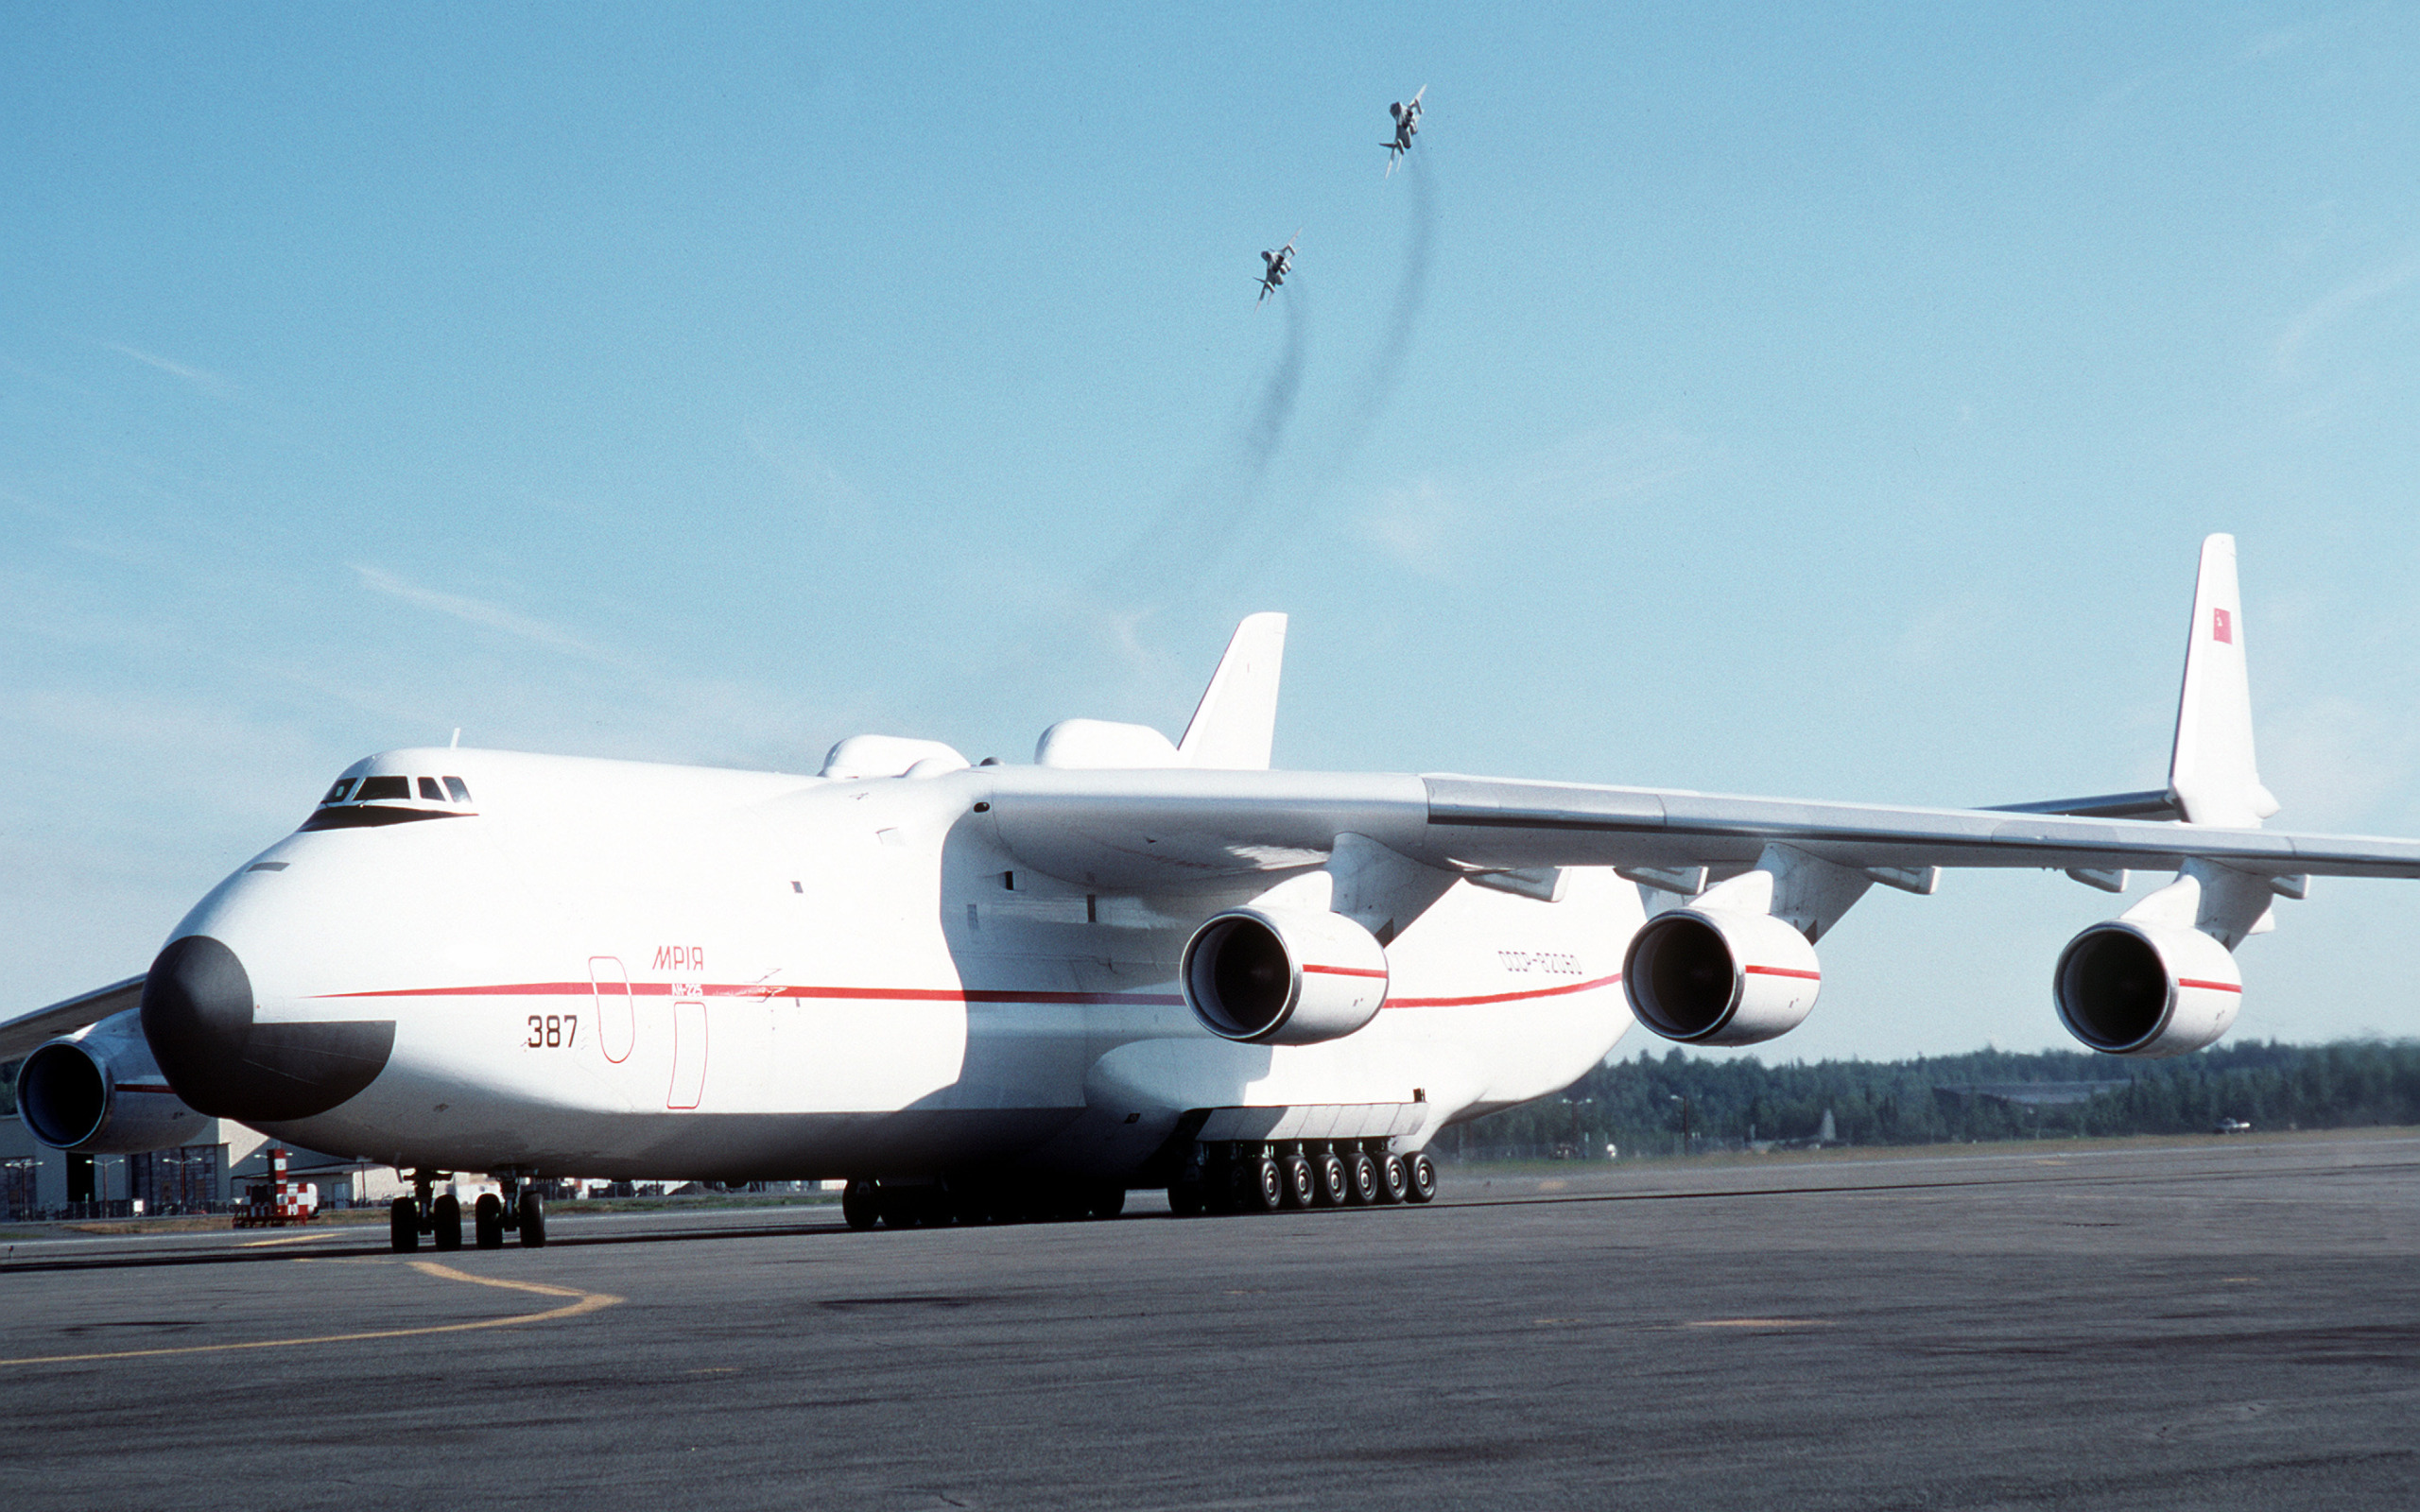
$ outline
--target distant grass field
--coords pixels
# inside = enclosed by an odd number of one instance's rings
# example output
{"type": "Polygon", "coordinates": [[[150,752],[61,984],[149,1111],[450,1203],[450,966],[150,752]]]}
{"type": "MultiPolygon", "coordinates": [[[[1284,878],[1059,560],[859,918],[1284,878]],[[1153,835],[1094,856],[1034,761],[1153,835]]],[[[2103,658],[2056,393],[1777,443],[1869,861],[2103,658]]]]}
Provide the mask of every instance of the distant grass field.
{"type": "Polygon", "coordinates": [[[2420,1138],[2420,1126],[2392,1125],[2357,1128],[2219,1134],[2058,1137],[1963,1143],[1851,1146],[1763,1152],[1723,1151],[1684,1157],[1672,1154],[1631,1156],[1618,1160],[1586,1160],[1456,1158],[1432,1149],[1439,1165],[1462,1172],[1540,1176],[1567,1175],[1579,1170],[1597,1172],[1649,1166],[1754,1167],[1775,1164],[1855,1163],[1883,1160],[1941,1160],[1996,1155],[2056,1155],[2095,1151],[2364,1141],[2420,1138]]]}

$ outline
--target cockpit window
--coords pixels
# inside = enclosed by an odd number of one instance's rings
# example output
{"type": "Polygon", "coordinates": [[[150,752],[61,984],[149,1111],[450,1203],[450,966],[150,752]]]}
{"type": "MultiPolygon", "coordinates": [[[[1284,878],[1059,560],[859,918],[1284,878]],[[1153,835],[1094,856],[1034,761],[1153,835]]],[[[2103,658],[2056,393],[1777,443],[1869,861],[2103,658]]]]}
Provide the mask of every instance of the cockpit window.
{"type": "Polygon", "coordinates": [[[411,799],[410,780],[404,776],[369,776],[360,780],[354,799],[361,802],[411,799]]]}
{"type": "Polygon", "coordinates": [[[459,777],[446,776],[442,780],[452,802],[467,804],[472,801],[466,783],[459,777]]]}
{"type": "Polygon", "coordinates": [[[436,779],[421,776],[417,781],[419,797],[424,800],[443,802],[447,800],[436,779]]]}
{"type": "Polygon", "coordinates": [[[342,779],[336,782],[321,801],[322,806],[340,802],[345,799],[353,784],[352,779],[342,779]]]}

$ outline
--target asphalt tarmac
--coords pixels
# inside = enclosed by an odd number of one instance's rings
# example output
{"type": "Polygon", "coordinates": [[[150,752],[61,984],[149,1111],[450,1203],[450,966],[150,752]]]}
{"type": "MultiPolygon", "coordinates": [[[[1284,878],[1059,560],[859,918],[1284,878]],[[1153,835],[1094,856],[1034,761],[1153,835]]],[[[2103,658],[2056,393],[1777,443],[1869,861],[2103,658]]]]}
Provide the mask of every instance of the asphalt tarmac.
{"type": "Polygon", "coordinates": [[[2420,1139],[2305,1136],[2097,1151],[2055,1144],[1971,1156],[1579,1167],[1544,1177],[1449,1168],[1436,1206],[1185,1221],[1145,1211],[1111,1223],[850,1234],[827,1210],[557,1218],[547,1249],[389,1256],[380,1228],[18,1241],[0,1269],[0,1497],[10,1508],[558,1505],[580,1507],[1442,1507],[2411,1508],[2420,1498],[2420,1139]]]}

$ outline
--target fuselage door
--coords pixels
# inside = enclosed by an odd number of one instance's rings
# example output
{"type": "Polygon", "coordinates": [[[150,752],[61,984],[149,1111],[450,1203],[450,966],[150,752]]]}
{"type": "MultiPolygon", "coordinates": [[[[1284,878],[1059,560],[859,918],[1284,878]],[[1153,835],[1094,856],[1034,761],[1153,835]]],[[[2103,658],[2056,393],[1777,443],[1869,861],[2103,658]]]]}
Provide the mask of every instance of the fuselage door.
{"type": "Polygon", "coordinates": [[[626,970],[618,958],[601,956],[589,958],[599,1045],[608,1061],[619,1064],[629,1057],[635,1042],[635,1022],[631,986],[626,970]]]}
{"type": "Polygon", "coordinates": [[[700,1105],[706,1068],[708,1039],[706,1005],[700,1001],[683,1001],[673,1004],[673,1065],[666,1108],[678,1110],[694,1109],[700,1105]]]}

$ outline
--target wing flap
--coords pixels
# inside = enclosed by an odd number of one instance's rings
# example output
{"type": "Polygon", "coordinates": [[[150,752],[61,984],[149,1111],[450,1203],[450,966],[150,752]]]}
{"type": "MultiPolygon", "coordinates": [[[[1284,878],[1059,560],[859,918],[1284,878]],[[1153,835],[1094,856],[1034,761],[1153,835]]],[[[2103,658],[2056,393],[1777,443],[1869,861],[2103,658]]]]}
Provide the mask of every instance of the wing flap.
{"type": "Polygon", "coordinates": [[[2253,874],[2420,878],[2420,841],[2231,829],[2118,818],[1837,803],[1465,777],[1171,769],[1091,772],[1024,768],[1000,774],[990,816],[1003,841],[1027,864],[1056,876],[1119,889],[1215,882],[1321,865],[1340,833],[1360,833],[1419,862],[1463,870],[1588,866],[1637,868],[1710,867],[1718,876],[1753,867],[1769,844],[1784,844],[1851,868],[2007,868],[2056,869],[2174,869],[2196,856],[2253,874]]]}

